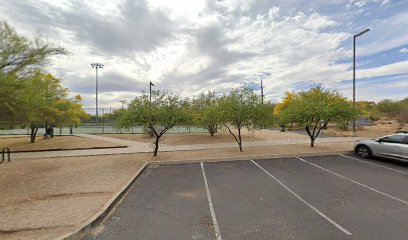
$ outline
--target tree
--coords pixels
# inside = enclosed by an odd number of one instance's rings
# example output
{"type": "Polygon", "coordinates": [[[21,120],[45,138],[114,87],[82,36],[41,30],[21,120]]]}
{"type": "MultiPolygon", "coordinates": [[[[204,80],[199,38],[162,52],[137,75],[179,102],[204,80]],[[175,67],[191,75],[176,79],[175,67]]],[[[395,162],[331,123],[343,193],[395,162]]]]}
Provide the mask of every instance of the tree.
{"type": "Polygon", "coordinates": [[[0,120],[5,122],[5,127],[12,127],[23,112],[22,107],[25,101],[24,99],[27,86],[27,82],[23,80],[18,78],[16,74],[5,74],[1,72],[0,73],[0,120]]]}
{"type": "Polygon", "coordinates": [[[287,92],[286,91],[285,96],[281,103],[278,103],[274,109],[274,113],[273,111],[275,117],[279,117],[280,115],[283,111],[285,109],[293,102],[295,94],[294,92],[287,92]]]}
{"type": "Polygon", "coordinates": [[[344,103],[342,111],[343,113],[336,116],[334,120],[340,125],[340,129],[346,131],[348,128],[351,122],[355,119],[360,115],[358,109],[351,104],[353,103],[349,101],[346,103],[344,103]]]}
{"type": "Polygon", "coordinates": [[[193,112],[193,121],[197,126],[202,127],[207,129],[211,136],[213,136],[219,126],[222,125],[222,119],[220,106],[219,106],[217,97],[215,96],[215,92],[209,91],[207,94],[203,93],[197,99],[193,100],[192,104],[193,112]]]}
{"type": "Polygon", "coordinates": [[[64,48],[58,47],[44,41],[37,36],[31,39],[17,34],[15,30],[6,21],[0,21],[0,110],[0,119],[8,123],[8,127],[13,127],[14,124],[21,123],[24,116],[28,116],[27,109],[30,109],[25,103],[30,102],[28,97],[31,96],[33,86],[30,81],[34,78],[37,73],[47,62],[49,57],[68,53],[64,48]]]}
{"type": "Polygon", "coordinates": [[[41,126],[58,122],[59,117],[66,111],[70,109],[60,107],[68,93],[68,89],[64,88],[60,83],[60,80],[50,74],[43,73],[37,70],[35,74],[29,81],[28,79],[29,86],[26,90],[25,97],[26,95],[24,106],[24,114],[22,114],[21,121],[30,127],[30,142],[34,144],[38,130],[41,126]]]}
{"type": "Polygon", "coordinates": [[[141,125],[149,129],[153,132],[155,137],[154,144],[154,156],[157,156],[159,145],[159,141],[166,132],[175,126],[185,124],[191,121],[189,111],[189,106],[188,102],[179,98],[179,96],[169,94],[165,92],[152,91],[152,103],[149,99],[149,95],[144,93],[130,102],[127,109],[122,109],[117,113],[118,117],[115,125],[120,128],[129,128],[135,125],[141,125]]]}
{"type": "Polygon", "coordinates": [[[315,140],[319,135],[322,129],[326,127],[330,121],[337,122],[346,119],[353,119],[357,114],[357,110],[350,111],[350,102],[345,98],[344,98],[336,91],[325,89],[319,85],[310,89],[309,91],[303,91],[296,94],[293,101],[281,114],[281,120],[285,123],[292,123],[302,127],[304,127],[310,138],[311,142],[311,147],[314,147],[315,140]]]}
{"type": "MultiPolygon", "coordinates": [[[[54,119],[52,123],[51,124],[60,128],[60,134],[63,126],[68,126],[72,128],[72,125],[75,124],[76,125],[80,123],[81,119],[85,119],[89,116],[88,115],[82,108],[82,104],[78,104],[75,100],[75,102],[70,99],[60,99],[55,101],[54,105],[57,111],[54,119]]],[[[80,95],[76,95],[74,99],[81,99],[80,95]]]]}
{"type": "Polygon", "coordinates": [[[45,42],[41,38],[37,37],[31,39],[18,35],[14,28],[4,21],[0,21],[0,72],[5,73],[24,73],[37,68],[47,63],[47,59],[52,56],[64,54],[67,54],[66,49],[54,46],[53,44],[45,42]]]}
{"type": "Polygon", "coordinates": [[[243,151],[242,146],[242,141],[241,132],[243,127],[246,127],[248,129],[254,129],[261,126],[265,126],[272,122],[273,116],[273,109],[267,107],[271,105],[263,105],[260,96],[254,93],[253,90],[247,87],[240,87],[242,88],[235,89],[230,92],[229,95],[224,95],[220,100],[220,106],[221,108],[224,126],[227,128],[230,133],[234,138],[238,144],[241,152],[243,151]],[[237,129],[238,133],[236,134],[231,130],[231,126],[237,129]]]}
{"type": "Polygon", "coordinates": [[[378,109],[375,103],[373,102],[362,101],[358,101],[357,103],[356,101],[356,106],[359,112],[359,115],[362,116],[368,117],[372,120],[374,121],[379,120],[381,116],[381,112],[378,109]]]}

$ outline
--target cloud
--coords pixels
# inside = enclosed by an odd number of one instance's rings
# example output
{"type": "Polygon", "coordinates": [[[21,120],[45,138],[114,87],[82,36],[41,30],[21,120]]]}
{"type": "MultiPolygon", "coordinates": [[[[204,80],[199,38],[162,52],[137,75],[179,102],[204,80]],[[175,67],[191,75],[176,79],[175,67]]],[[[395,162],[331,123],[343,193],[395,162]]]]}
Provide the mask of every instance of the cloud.
{"type": "Polygon", "coordinates": [[[85,44],[96,50],[103,55],[118,55],[122,56],[131,55],[134,51],[148,52],[153,50],[175,37],[173,34],[179,30],[176,23],[169,19],[166,13],[159,9],[150,9],[146,1],[142,0],[135,1],[131,0],[122,1],[117,7],[117,14],[112,14],[116,11],[112,11],[109,15],[103,15],[93,10],[94,7],[92,3],[88,5],[86,2],[75,0],[68,1],[65,8],[48,4],[43,2],[36,2],[30,1],[8,1],[5,6],[9,10],[16,12],[16,16],[19,20],[28,24],[34,23],[40,30],[45,30],[48,32],[50,28],[62,35],[64,30],[72,33],[75,38],[70,40],[80,44],[85,44]]]}
{"type": "Polygon", "coordinates": [[[403,48],[398,51],[401,53],[408,53],[408,49],[407,48],[403,48]]]}
{"type": "MultiPolygon", "coordinates": [[[[135,92],[140,93],[145,90],[147,85],[139,80],[114,71],[110,71],[104,72],[104,69],[100,69],[98,76],[98,93],[105,93],[114,92],[118,93],[123,92],[135,92]]],[[[70,79],[70,81],[64,81],[65,84],[71,91],[86,94],[94,94],[96,90],[96,85],[95,72],[93,75],[89,74],[81,77],[78,77],[72,74],[65,77],[70,79]]]]}
{"type": "MultiPolygon", "coordinates": [[[[210,89],[222,94],[244,83],[258,84],[262,76],[264,81],[266,98],[277,101],[288,90],[306,88],[316,83],[335,88],[345,81],[351,79],[352,35],[368,26],[372,30],[358,40],[357,50],[359,56],[365,55],[365,60],[373,55],[397,48],[402,53],[406,53],[408,18],[404,11],[408,5],[403,1],[390,3],[386,0],[363,1],[359,0],[314,1],[306,0],[291,1],[281,0],[232,0],[206,1],[184,4],[183,0],[172,1],[164,4],[159,0],[82,1],[76,0],[46,1],[19,1],[5,0],[0,7],[0,12],[19,32],[28,33],[37,28],[48,37],[59,42],[72,52],[73,56],[55,59],[54,65],[49,67],[49,71],[62,78],[64,84],[75,93],[81,93],[84,97],[84,103],[93,107],[95,86],[95,72],[89,65],[93,62],[100,62],[106,65],[100,72],[100,104],[120,105],[119,101],[133,97],[148,87],[148,80],[156,84],[155,89],[168,90],[183,96],[193,96],[210,89]],[[361,11],[364,15],[355,16],[357,11],[361,11]],[[189,8],[193,3],[195,7],[189,13],[189,8]]],[[[376,68],[358,69],[358,79],[367,79],[405,73],[408,65],[399,53],[399,58],[388,57],[386,64],[373,57],[376,68]]],[[[375,92],[370,90],[369,97],[375,92]]]]}
{"type": "Polygon", "coordinates": [[[403,61],[390,64],[375,68],[365,69],[359,70],[359,76],[362,78],[367,78],[381,76],[399,74],[408,73],[408,59],[407,61],[403,61]]]}

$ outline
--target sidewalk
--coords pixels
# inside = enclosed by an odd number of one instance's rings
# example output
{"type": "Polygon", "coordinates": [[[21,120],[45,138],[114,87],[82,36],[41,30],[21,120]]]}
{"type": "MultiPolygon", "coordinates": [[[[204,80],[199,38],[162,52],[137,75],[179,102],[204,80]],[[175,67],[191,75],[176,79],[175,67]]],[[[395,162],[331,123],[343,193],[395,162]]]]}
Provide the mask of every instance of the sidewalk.
{"type": "MultiPolygon", "coordinates": [[[[57,151],[37,152],[15,153],[12,154],[12,159],[38,158],[57,157],[80,156],[105,155],[133,153],[147,153],[153,151],[153,145],[150,143],[139,142],[96,135],[86,134],[77,134],[77,136],[114,143],[129,146],[126,148],[100,149],[82,150],[57,151]]],[[[207,150],[216,149],[237,148],[238,146],[236,142],[231,143],[202,144],[180,145],[174,145],[160,144],[159,152],[189,151],[194,150],[207,150]]],[[[304,144],[310,143],[310,140],[306,138],[300,139],[275,140],[259,141],[253,141],[243,142],[243,147],[253,147],[270,146],[281,145],[304,144]]],[[[324,138],[316,139],[316,145],[322,145],[330,143],[334,143],[353,142],[361,138],[358,137],[328,137],[324,138]]]]}

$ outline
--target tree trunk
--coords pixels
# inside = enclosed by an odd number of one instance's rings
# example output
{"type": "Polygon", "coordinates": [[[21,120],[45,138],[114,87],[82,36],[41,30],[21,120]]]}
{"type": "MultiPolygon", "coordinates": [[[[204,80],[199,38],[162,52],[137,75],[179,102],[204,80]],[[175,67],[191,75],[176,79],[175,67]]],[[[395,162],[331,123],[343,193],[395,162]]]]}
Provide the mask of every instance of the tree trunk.
{"type": "Polygon", "coordinates": [[[239,140],[238,145],[239,143],[240,152],[243,152],[242,145],[241,131],[241,127],[238,127],[238,136],[239,140]]]}
{"type": "Polygon", "coordinates": [[[38,129],[39,128],[31,127],[30,139],[30,143],[34,143],[35,141],[38,129]]]}
{"type": "Polygon", "coordinates": [[[314,141],[316,140],[312,139],[311,140],[311,147],[314,147],[314,141]]]}
{"type": "Polygon", "coordinates": [[[161,137],[156,137],[155,144],[154,156],[157,156],[159,145],[159,138],[161,137]]]}

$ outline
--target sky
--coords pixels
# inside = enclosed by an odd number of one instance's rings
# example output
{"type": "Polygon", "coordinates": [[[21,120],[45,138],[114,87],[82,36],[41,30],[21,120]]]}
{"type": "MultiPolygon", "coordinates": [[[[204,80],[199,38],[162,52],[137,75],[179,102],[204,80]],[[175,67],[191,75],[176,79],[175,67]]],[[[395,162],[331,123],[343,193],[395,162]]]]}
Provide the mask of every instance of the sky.
{"type": "Polygon", "coordinates": [[[253,87],[255,91],[260,92],[260,82],[263,78],[265,99],[277,102],[289,91],[302,91],[318,84],[337,90],[347,98],[352,98],[352,59],[353,35],[369,27],[369,31],[356,39],[356,100],[378,101],[385,99],[400,100],[408,96],[408,1],[404,0],[216,0],[100,0],[96,1],[68,0],[0,0],[0,20],[5,20],[15,28],[18,33],[29,36],[39,35],[43,38],[69,50],[71,54],[53,58],[47,70],[62,79],[63,85],[69,88],[72,94],[82,94],[84,107],[95,107],[95,72],[90,63],[103,63],[105,68],[99,70],[99,107],[121,107],[121,100],[129,101],[144,91],[149,91],[149,81],[153,81],[155,90],[165,90],[184,97],[193,97],[210,90],[222,94],[244,84],[253,87]]]}

